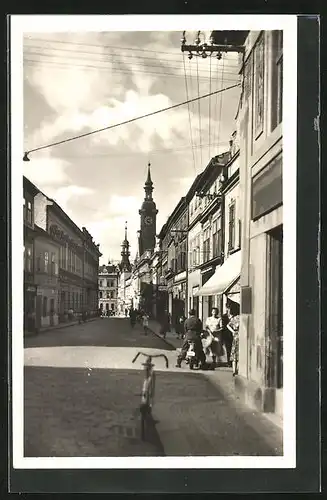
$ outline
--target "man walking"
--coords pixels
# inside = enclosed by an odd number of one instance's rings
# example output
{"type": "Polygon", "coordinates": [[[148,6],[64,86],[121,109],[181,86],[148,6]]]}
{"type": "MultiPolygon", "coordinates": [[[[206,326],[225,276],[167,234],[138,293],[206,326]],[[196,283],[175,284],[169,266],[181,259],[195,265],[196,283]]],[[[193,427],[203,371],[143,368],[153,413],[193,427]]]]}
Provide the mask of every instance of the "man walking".
{"type": "Polygon", "coordinates": [[[201,334],[203,329],[201,320],[196,317],[196,313],[194,309],[191,309],[189,313],[189,317],[184,324],[185,336],[181,351],[177,359],[176,367],[181,368],[181,362],[186,358],[187,352],[189,348],[189,342],[194,342],[194,346],[196,355],[200,361],[200,368],[204,369],[206,357],[203,350],[201,338],[201,334]]]}

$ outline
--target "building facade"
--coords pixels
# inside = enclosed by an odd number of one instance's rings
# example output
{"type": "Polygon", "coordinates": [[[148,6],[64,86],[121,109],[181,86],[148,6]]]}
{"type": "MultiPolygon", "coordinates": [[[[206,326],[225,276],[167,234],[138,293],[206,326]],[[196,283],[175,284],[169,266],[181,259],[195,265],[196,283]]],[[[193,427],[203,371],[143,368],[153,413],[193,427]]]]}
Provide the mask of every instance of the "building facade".
{"type": "Polygon", "coordinates": [[[119,315],[126,315],[128,310],[131,306],[130,293],[127,293],[127,283],[130,279],[132,271],[132,267],[130,261],[130,245],[127,236],[127,222],[125,225],[125,236],[121,246],[122,247],[121,254],[121,261],[118,265],[118,270],[117,303],[117,310],[119,315]]]}
{"type": "Polygon", "coordinates": [[[241,71],[243,78],[243,88],[238,118],[240,134],[240,189],[242,196],[242,252],[241,297],[240,346],[239,376],[235,381],[240,392],[252,404],[264,411],[272,411],[282,415],[283,369],[283,218],[282,174],[283,151],[282,142],[282,95],[283,73],[283,46],[282,31],[249,32],[245,45],[245,51],[241,71]]]}
{"type": "Polygon", "coordinates": [[[38,192],[37,188],[25,177],[23,179],[23,214],[24,236],[24,331],[29,332],[35,332],[36,326],[36,307],[37,285],[35,281],[34,263],[35,245],[35,240],[36,234],[34,222],[34,198],[38,192]]]}
{"type": "Polygon", "coordinates": [[[108,262],[108,265],[104,265],[99,267],[98,281],[99,297],[98,307],[101,314],[107,316],[116,314],[118,309],[117,307],[118,297],[118,269],[115,265],[108,262]]]}
{"type": "Polygon", "coordinates": [[[34,186],[33,203],[34,235],[33,258],[34,281],[37,288],[34,302],[35,306],[35,326],[37,330],[76,318],[84,312],[91,316],[96,316],[98,308],[98,285],[97,278],[100,253],[99,246],[94,243],[92,237],[84,227],[81,231],[55,201],[49,198],[25,178],[24,183],[34,186]]]}
{"type": "Polygon", "coordinates": [[[169,217],[167,221],[161,230],[159,236],[158,260],[156,261],[157,287],[158,292],[157,294],[160,305],[160,310],[162,314],[169,313],[174,326],[179,316],[187,314],[187,276],[188,272],[187,265],[188,239],[187,240],[188,226],[188,205],[185,197],[182,197],[169,217]],[[163,293],[166,293],[166,299],[163,298],[163,293]]]}

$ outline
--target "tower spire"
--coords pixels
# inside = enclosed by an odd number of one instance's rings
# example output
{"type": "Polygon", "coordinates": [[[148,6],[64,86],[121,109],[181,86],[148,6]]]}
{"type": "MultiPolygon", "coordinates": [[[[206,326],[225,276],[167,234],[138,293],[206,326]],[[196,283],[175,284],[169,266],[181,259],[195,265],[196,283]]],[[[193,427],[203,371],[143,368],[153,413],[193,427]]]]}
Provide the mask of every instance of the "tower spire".
{"type": "Polygon", "coordinates": [[[121,270],[125,270],[129,271],[131,267],[129,259],[130,254],[129,247],[129,242],[127,238],[127,221],[125,221],[124,234],[124,239],[121,246],[122,246],[121,257],[122,257],[120,266],[121,270]]]}
{"type": "Polygon", "coordinates": [[[151,177],[151,171],[150,169],[151,165],[149,161],[148,166],[148,170],[147,177],[144,188],[145,192],[145,200],[152,200],[153,184],[151,177]]]}

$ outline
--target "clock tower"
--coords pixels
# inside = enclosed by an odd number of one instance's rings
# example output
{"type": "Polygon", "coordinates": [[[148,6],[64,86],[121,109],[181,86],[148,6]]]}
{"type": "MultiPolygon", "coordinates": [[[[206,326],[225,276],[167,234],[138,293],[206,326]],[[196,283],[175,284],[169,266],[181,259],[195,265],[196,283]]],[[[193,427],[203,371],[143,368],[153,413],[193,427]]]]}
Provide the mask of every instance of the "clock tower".
{"type": "Polygon", "coordinates": [[[148,167],[148,172],[147,177],[144,188],[145,192],[145,197],[140,210],[139,209],[140,219],[139,246],[139,253],[140,257],[147,249],[153,251],[155,247],[156,241],[156,216],[158,212],[156,205],[152,197],[153,188],[153,184],[151,179],[150,164],[149,162],[148,167]]]}

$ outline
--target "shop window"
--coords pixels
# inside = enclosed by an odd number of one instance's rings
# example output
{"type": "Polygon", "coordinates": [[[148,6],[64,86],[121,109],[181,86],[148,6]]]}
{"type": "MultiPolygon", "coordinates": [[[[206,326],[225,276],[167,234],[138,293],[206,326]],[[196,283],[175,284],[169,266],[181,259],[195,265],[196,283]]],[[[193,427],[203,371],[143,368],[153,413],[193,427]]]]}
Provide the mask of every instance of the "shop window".
{"type": "Polygon", "coordinates": [[[283,75],[283,30],[274,30],[272,33],[272,48],[271,52],[272,62],[271,89],[271,132],[282,122],[283,75]]]}
{"type": "Polygon", "coordinates": [[[229,207],[229,232],[228,251],[234,250],[235,246],[235,202],[233,202],[229,207]]]}
{"type": "Polygon", "coordinates": [[[42,313],[43,317],[46,317],[47,315],[47,301],[48,301],[47,297],[43,297],[42,309],[42,313]]]}
{"type": "Polygon", "coordinates": [[[263,131],[264,121],[264,38],[262,33],[258,40],[254,50],[254,138],[257,139],[263,131]]]}

